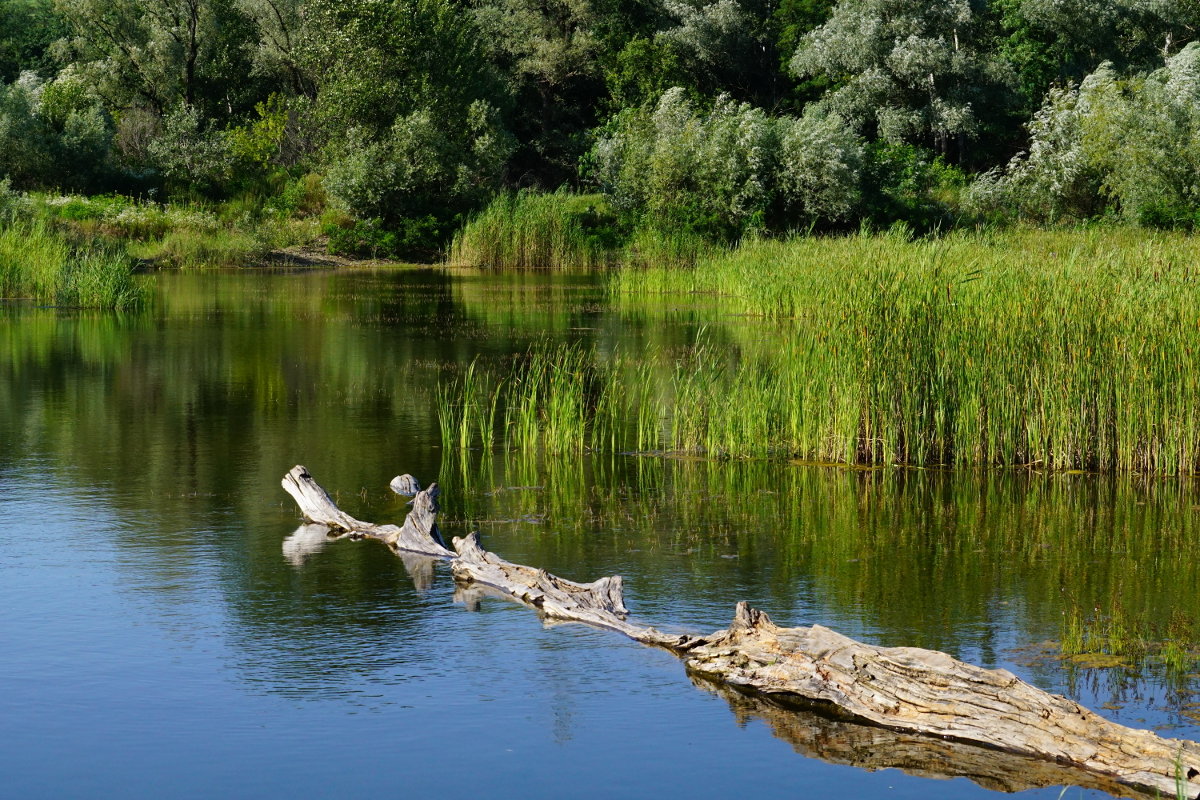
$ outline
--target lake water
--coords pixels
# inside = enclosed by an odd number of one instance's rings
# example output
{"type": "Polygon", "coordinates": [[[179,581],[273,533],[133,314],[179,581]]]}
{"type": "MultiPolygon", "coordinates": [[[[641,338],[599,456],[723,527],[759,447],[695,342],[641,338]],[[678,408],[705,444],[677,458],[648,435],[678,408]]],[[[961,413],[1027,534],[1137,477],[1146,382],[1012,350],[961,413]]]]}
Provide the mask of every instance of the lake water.
{"type": "MultiPolygon", "coordinates": [[[[403,560],[377,542],[329,541],[304,529],[279,479],[301,462],[346,510],[363,519],[399,522],[406,506],[385,487],[398,472],[442,482],[446,536],[478,529],[488,550],[578,581],[621,573],[634,618],[669,630],[708,632],[724,626],[744,599],[785,625],[821,623],[871,643],[939,648],[976,664],[1006,667],[1043,688],[1067,694],[1126,724],[1198,739],[1196,663],[1168,671],[1152,657],[1098,670],[1054,657],[1072,624],[1107,624],[1131,637],[1182,638],[1200,615],[1200,499],[1188,480],[1012,472],[864,471],[807,465],[596,454],[583,458],[443,457],[435,410],[435,388],[473,362],[496,367],[538,342],[579,342],[604,352],[668,354],[697,340],[731,350],[776,335],[767,324],[678,299],[614,309],[595,277],[493,276],[414,269],[367,272],[162,274],[152,311],[123,315],[0,306],[0,608],[0,797],[323,797],[349,795],[476,797],[867,796],[946,798],[993,796],[990,789],[955,774],[957,757],[938,750],[900,760],[915,774],[891,768],[901,747],[855,729],[692,683],[677,658],[577,624],[545,626],[531,610],[498,600],[457,596],[447,568],[403,560]]],[[[1024,796],[1058,798],[1062,788],[1044,786],[1024,796]]],[[[1105,795],[1073,787],[1067,798],[1105,795]]]]}

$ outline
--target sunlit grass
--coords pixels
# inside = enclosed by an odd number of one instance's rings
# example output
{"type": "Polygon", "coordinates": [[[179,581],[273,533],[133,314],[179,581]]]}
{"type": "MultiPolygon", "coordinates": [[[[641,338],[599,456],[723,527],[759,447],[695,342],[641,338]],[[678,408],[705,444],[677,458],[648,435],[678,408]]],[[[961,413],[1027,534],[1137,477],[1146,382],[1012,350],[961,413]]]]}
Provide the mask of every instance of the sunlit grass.
{"type": "Polygon", "coordinates": [[[448,256],[449,263],[493,269],[590,269],[612,266],[616,260],[614,218],[601,195],[580,195],[564,192],[548,194],[521,192],[498,196],[484,211],[468,222],[454,237],[448,256]]]}
{"type": "Polygon", "coordinates": [[[634,311],[661,303],[654,295],[709,295],[720,310],[763,318],[761,325],[741,340],[699,339],[687,353],[600,357],[569,348],[517,363],[505,376],[506,439],[510,447],[657,449],[719,457],[774,457],[861,465],[988,466],[1173,474],[1200,470],[1200,272],[1200,244],[1185,236],[1120,230],[962,234],[928,242],[887,235],[752,242],[701,256],[694,269],[627,267],[612,282],[617,303],[634,311]]]}
{"type": "Polygon", "coordinates": [[[75,246],[43,221],[19,219],[0,224],[0,295],[6,298],[32,299],[38,302],[68,307],[127,309],[143,305],[148,294],[132,274],[133,261],[116,248],[101,245],[75,246]]]}

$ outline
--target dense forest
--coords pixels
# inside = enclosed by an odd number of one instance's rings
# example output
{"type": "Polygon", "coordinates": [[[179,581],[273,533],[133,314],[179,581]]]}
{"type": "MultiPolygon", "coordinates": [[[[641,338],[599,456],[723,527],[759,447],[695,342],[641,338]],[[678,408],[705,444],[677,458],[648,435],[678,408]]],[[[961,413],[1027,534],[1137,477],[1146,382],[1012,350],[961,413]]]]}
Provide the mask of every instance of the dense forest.
{"type": "Polygon", "coordinates": [[[193,202],[246,200],[292,214],[318,214],[346,249],[384,235],[392,251],[443,247],[466,219],[513,195],[560,191],[599,197],[579,206],[608,231],[675,230],[729,242],[745,235],[906,225],[921,231],[968,221],[1124,219],[1145,226],[1192,227],[1200,212],[1200,0],[326,0],[0,0],[0,178],[14,191],[42,190],[193,202]]]}

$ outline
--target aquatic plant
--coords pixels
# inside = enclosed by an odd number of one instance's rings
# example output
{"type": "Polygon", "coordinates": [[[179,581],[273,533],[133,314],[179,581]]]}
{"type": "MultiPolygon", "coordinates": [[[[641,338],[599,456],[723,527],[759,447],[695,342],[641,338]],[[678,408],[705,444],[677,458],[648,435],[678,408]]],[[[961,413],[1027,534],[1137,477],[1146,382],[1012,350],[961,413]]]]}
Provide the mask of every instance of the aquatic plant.
{"type": "Polygon", "coordinates": [[[630,313],[662,301],[653,295],[708,296],[719,310],[763,317],[761,326],[729,326],[730,339],[671,378],[671,429],[661,446],[713,455],[772,455],[856,464],[1009,466],[1176,474],[1200,469],[1200,350],[1191,344],[1200,325],[1200,278],[1193,266],[1200,252],[1197,242],[1178,234],[1094,230],[962,233],[936,240],[911,241],[904,234],[752,241],[702,256],[693,270],[624,268],[615,276],[611,292],[630,313]]]}
{"type": "Polygon", "coordinates": [[[145,302],[146,292],[133,275],[133,261],[118,249],[101,245],[74,245],[43,221],[18,219],[0,226],[0,295],[6,298],[25,298],[60,306],[121,309],[133,308],[145,302]]]}
{"type": "Polygon", "coordinates": [[[547,269],[594,268],[612,266],[617,252],[616,218],[608,209],[606,201],[598,195],[579,195],[563,192],[548,194],[524,191],[499,196],[455,235],[449,251],[448,262],[492,269],[547,269]]]}

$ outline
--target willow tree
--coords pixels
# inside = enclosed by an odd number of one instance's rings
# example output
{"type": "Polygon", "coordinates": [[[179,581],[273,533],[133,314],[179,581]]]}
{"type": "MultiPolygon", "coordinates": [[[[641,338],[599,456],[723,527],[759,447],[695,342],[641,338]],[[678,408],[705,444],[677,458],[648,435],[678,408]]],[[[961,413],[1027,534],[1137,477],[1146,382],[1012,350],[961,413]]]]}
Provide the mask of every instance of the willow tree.
{"type": "Polygon", "coordinates": [[[864,131],[891,143],[931,143],[940,154],[962,159],[965,143],[979,131],[979,106],[1001,82],[981,43],[982,16],[970,0],[934,2],[927,0],[844,0],[836,5],[827,21],[801,38],[790,67],[798,78],[825,78],[837,85],[821,102],[864,131]]]}
{"type": "Polygon", "coordinates": [[[501,122],[497,100],[503,101],[505,89],[486,60],[474,21],[461,7],[446,0],[313,0],[307,8],[311,34],[307,41],[306,66],[317,79],[316,117],[326,136],[326,186],[354,217],[386,226],[411,225],[415,220],[433,231],[482,202],[498,186],[511,147],[501,122]]]}

